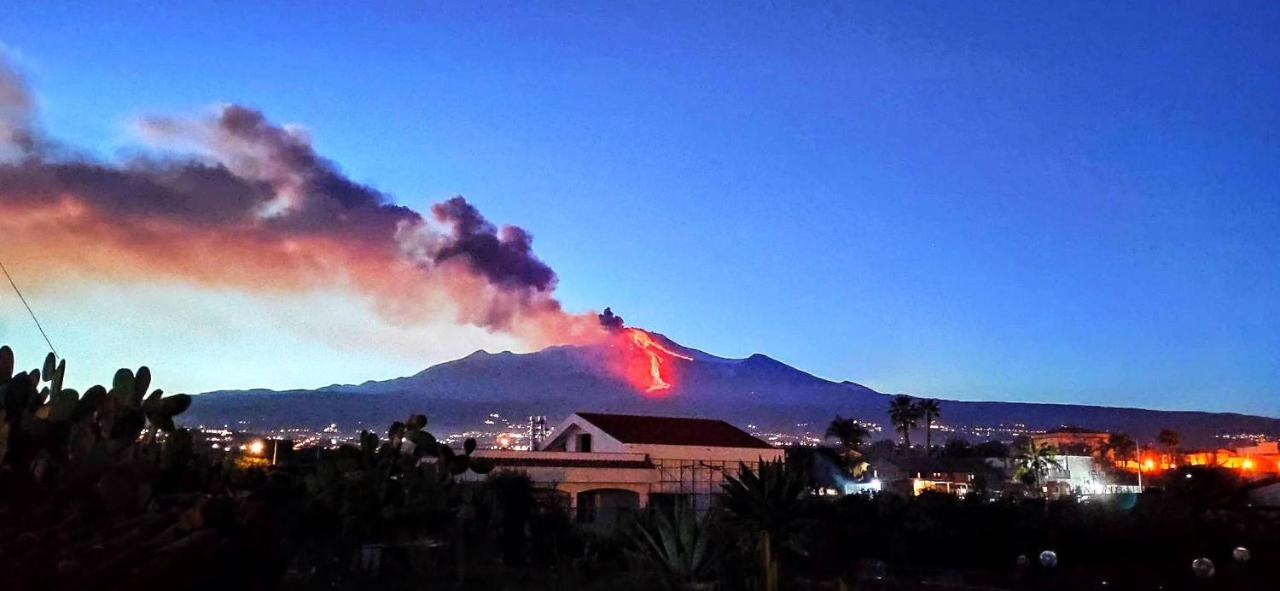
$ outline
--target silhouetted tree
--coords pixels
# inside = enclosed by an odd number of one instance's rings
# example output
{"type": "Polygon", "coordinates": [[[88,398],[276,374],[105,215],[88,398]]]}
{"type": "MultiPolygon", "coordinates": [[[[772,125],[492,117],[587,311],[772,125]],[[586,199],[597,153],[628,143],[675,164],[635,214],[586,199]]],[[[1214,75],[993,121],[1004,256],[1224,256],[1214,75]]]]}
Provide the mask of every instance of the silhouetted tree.
{"type": "Polygon", "coordinates": [[[1157,441],[1163,446],[1170,457],[1177,453],[1178,446],[1180,445],[1180,434],[1172,429],[1166,428],[1162,428],[1157,435],[1157,441]]]}
{"type": "Polygon", "coordinates": [[[1136,443],[1129,435],[1119,432],[1110,434],[1103,447],[1103,453],[1104,457],[1109,455],[1115,460],[1122,461],[1127,461],[1135,458],[1138,447],[1136,443]]]}
{"type": "Polygon", "coordinates": [[[938,400],[934,399],[926,399],[920,401],[917,405],[917,410],[924,424],[926,439],[926,454],[932,454],[931,441],[931,432],[932,426],[941,416],[940,404],[938,400]]]}
{"type": "Polygon", "coordinates": [[[758,470],[754,470],[741,463],[737,476],[725,475],[722,487],[725,493],[722,506],[746,528],[755,534],[755,544],[760,567],[761,587],[767,591],[777,591],[779,582],[778,563],[778,549],[792,542],[801,526],[805,499],[809,492],[804,479],[780,460],[760,463],[758,470]]]}
{"type": "Polygon", "coordinates": [[[835,439],[839,444],[840,451],[847,457],[861,451],[862,446],[869,435],[869,431],[853,418],[844,418],[837,415],[828,426],[825,433],[826,439],[835,439]]]}
{"type": "Polygon", "coordinates": [[[957,458],[969,457],[973,455],[974,447],[966,440],[960,437],[952,437],[947,440],[943,447],[942,454],[944,457],[957,458]]]}
{"type": "Polygon", "coordinates": [[[521,564],[524,559],[525,537],[526,526],[532,517],[535,504],[533,493],[533,483],[525,473],[506,471],[501,471],[489,475],[485,482],[485,486],[491,494],[494,507],[498,515],[499,535],[499,544],[504,562],[508,564],[521,564]]]}
{"type": "Polygon", "coordinates": [[[974,455],[981,457],[991,457],[1006,458],[1009,454],[1008,446],[1002,442],[997,440],[992,440],[974,446],[973,451],[974,455]]]}
{"type": "Polygon", "coordinates": [[[906,395],[898,395],[891,400],[889,408],[889,415],[891,422],[902,437],[904,446],[909,449],[911,445],[910,440],[910,430],[917,426],[920,416],[919,408],[911,397],[906,395]]]}

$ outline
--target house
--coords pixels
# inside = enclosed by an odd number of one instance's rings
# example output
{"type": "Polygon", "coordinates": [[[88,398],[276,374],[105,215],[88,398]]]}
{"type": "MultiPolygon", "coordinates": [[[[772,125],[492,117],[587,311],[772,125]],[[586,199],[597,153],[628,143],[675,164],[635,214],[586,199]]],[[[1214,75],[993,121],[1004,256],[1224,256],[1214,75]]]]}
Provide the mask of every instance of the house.
{"type": "Polygon", "coordinates": [[[1049,496],[1088,495],[1110,494],[1124,492],[1141,492],[1137,486],[1120,483],[1107,471],[1104,463],[1090,455],[1054,455],[1047,471],[1042,478],[1042,485],[1049,496]]]}
{"type": "Polygon", "coordinates": [[[1110,437],[1110,433],[1085,428],[1069,426],[1064,426],[1047,432],[1031,435],[1032,441],[1039,445],[1051,444],[1059,453],[1083,455],[1090,455],[1104,449],[1110,437]]]}
{"type": "Polygon", "coordinates": [[[1007,479],[1000,469],[988,463],[985,458],[974,457],[958,458],[914,456],[900,456],[887,458],[874,462],[876,475],[881,482],[884,489],[904,495],[914,496],[931,491],[963,496],[976,490],[1001,490],[1007,479]]]}
{"type": "Polygon", "coordinates": [[[707,419],[579,412],[569,416],[555,429],[552,438],[535,451],[477,450],[474,455],[492,460],[496,468],[525,472],[537,486],[556,490],[582,522],[611,522],[618,513],[645,507],[651,503],[670,504],[687,501],[700,511],[710,507],[721,490],[724,474],[735,474],[741,464],[754,468],[762,461],[780,460],[785,452],[726,422],[707,419]]]}
{"type": "Polygon", "coordinates": [[[1242,446],[1231,449],[1221,448],[1214,451],[1193,452],[1184,455],[1184,462],[1189,465],[1199,465],[1216,466],[1239,470],[1247,476],[1256,477],[1280,473],[1280,443],[1273,441],[1264,441],[1248,446],[1242,446]]]}

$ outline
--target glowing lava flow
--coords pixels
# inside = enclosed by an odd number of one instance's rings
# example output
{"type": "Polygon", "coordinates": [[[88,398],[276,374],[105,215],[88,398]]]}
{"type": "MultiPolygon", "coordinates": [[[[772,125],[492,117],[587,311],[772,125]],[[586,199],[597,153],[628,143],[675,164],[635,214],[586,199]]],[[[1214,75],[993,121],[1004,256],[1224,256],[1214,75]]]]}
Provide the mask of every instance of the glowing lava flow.
{"type": "Polygon", "coordinates": [[[632,344],[648,356],[649,366],[649,383],[646,392],[655,392],[669,389],[673,386],[662,376],[662,367],[663,361],[660,354],[664,354],[679,359],[691,361],[691,357],[680,354],[669,349],[657,342],[646,332],[636,328],[629,327],[624,329],[626,335],[632,344]]]}

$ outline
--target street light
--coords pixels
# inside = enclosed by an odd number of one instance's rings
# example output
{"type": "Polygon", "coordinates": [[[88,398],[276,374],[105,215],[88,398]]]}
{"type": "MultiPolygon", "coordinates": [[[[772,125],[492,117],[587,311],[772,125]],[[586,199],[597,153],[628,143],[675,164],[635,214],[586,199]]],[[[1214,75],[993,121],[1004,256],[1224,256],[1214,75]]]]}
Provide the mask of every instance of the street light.
{"type": "Polygon", "coordinates": [[[263,441],[259,440],[256,440],[248,445],[248,451],[253,455],[261,455],[265,449],[265,445],[263,441]]]}

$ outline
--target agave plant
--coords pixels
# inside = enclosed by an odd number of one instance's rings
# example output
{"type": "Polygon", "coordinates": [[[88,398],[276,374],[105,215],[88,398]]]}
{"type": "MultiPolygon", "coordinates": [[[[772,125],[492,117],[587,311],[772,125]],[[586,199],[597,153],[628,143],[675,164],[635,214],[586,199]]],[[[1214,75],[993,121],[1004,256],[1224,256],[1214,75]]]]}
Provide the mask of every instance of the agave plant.
{"type": "Polygon", "coordinates": [[[636,560],[652,567],[661,574],[661,579],[668,589],[688,590],[709,588],[713,562],[711,539],[710,515],[698,516],[691,506],[683,505],[674,510],[670,515],[662,511],[652,511],[646,515],[631,522],[629,529],[631,545],[630,554],[636,560]]]}

